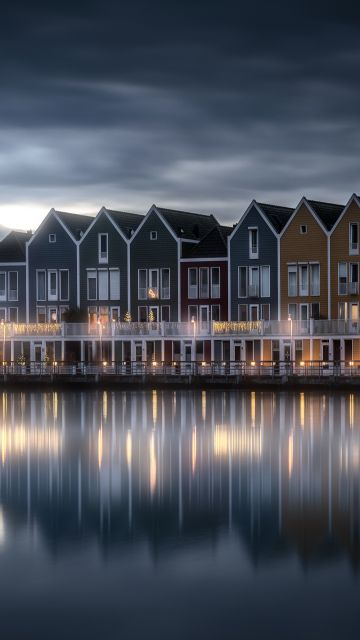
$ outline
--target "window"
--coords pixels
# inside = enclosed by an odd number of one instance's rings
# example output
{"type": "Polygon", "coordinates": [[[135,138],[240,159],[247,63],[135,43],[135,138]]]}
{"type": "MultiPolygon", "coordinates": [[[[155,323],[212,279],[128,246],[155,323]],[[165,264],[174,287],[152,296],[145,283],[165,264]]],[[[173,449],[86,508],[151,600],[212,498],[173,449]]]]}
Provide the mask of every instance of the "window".
{"type": "Polygon", "coordinates": [[[297,304],[295,303],[290,303],[288,306],[288,315],[292,320],[296,320],[297,318],[297,304]]]}
{"type": "Polygon", "coordinates": [[[170,297],[170,269],[168,268],[162,268],[160,273],[161,279],[161,298],[164,299],[169,299],[170,297]]]}
{"type": "Polygon", "coordinates": [[[145,269],[139,269],[138,272],[138,298],[139,300],[143,300],[147,299],[147,270],[145,269]]]}
{"type": "Polygon", "coordinates": [[[241,321],[247,321],[248,319],[248,309],[246,304],[239,304],[238,307],[238,320],[241,321]]]}
{"type": "Polygon", "coordinates": [[[218,267],[212,267],[211,270],[211,298],[220,298],[220,268],[218,267]]]}
{"type": "Polygon", "coordinates": [[[157,240],[157,231],[150,231],[150,240],[157,240]]]}
{"type": "Polygon", "coordinates": [[[161,321],[164,322],[170,322],[170,307],[166,305],[165,306],[161,306],[161,321]]]}
{"type": "Polygon", "coordinates": [[[98,299],[101,300],[108,300],[109,296],[109,288],[108,271],[106,270],[99,270],[98,273],[98,299]]]}
{"type": "Polygon", "coordinates": [[[199,270],[200,289],[199,296],[201,298],[208,298],[209,296],[209,272],[208,268],[203,268],[202,266],[199,270]]]}
{"type": "Polygon", "coordinates": [[[338,265],[338,294],[341,295],[346,295],[347,293],[347,263],[343,262],[339,262],[338,265]]]}
{"type": "Polygon", "coordinates": [[[238,268],[238,296],[239,298],[243,298],[247,297],[247,267],[243,266],[239,267],[238,268]]]}
{"type": "Polygon", "coordinates": [[[9,313],[9,321],[12,322],[17,323],[18,321],[18,308],[16,307],[9,307],[8,311],[9,313]]]}
{"type": "Polygon", "coordinates": [[[212,305],[211,308],[211,320],[214,322],[220,321],[220,305],[212,305]]]}
{"type": "Polygon", "coordinates": [[[197,321],[198,317],[198,307],[194,305],[190,305],[188,308],[188,314],[190,323],[193,320],[197,321]]]}
{"type": "Polygon", "coordinates": [[[87,296],[88,300],[96,300],[97,298],[97,271],[95,270],[89,270],[87,273],[87,296]]]}
{"type": "Polygon", "coordinates": [[[110,313],[111,315],[111,321],[115,321],[116,322],[120,320],[120,308],[118,307],[111,307],[110,313]]]}
{"type": "Polygon", "coordinates": [[[108,234],[106,233],[102,233],[98,234],[98,239],[99,263],[107,263],[108,261],[108,234]]]}
{"type": "Polygon", "coordinates": [[[6,308],[0,308],[0,321],[1,321],[5,322],[6,320],[6,308]]]}
{"type": "Polygon", "coordinates": [[[270,266],[261,266],[261,297],[270,297],[270,266]]]}
{"type": "Polygon", "coordinates": [[[149,281],[148,298],[151,299],[158,299],[159,297],[159,276],[158,269],[150,269],[149,272],[149,281]]]}
{"type": "Polygon", "coordinates": [[[320,294],[320,265],[316,263],[314,264],[310,264],[310,295],[313,296],[319,296],[320,294]]]}
{"type": "Polygon", "coordinates": [[[299,265],[299,295],[302,296],[307,296],[309,292],[308,281],[308,265],[299,265]]]}
{"type": "Polygon", "coordinates": [[[249,228],[249,257],[253,259],[259,258],[258,257],[259,252],[258,241],[258,229],[256,228],[249,228]]]}
{"type": "Polygon", "coordinates": [[[45,270],[41,271],[37,271],[36,275],[37,285],[36,283],[37,289],[37,300],[40,301],[45,301],[46,297],[46,274],[45,270]]]}
{"type": "Polygon", "coordinates": [[[257,267],[250,267],[249,270],[249,291],[248,293],[249,297],[259,297],[259,268],[257,267]]]}
{"type": "Polygon", "coordinates": [[[46,307],[37,307],[37,322],[40,323],[45,323],[46,321],[46,307]]]}
{"type": "Polygon", "coordinates": [[[349,266],[349,274],[350,278],[349,285],[349,294],[354,295],[358,294],[359,290],[358,285],[358,263],[351,263],[349,266]]]}
{"type": "Polygon", "coordinates": [[[250,319],[250,321],[255,322],[259,320],[259,306],[257,305],[249,305],[250,319]]]}
{"type": "Polygon", "coordinates": [[[68,312],[69,308],[68,306],[60,306],[59,313],[60,317],[60,321],[65,321],[66,317],[66,313],[68,312]]]}
{"type": "Polygon", "coordinates": [[[297,295],[297,269],[296,265],[288,265],[288,295],[289,297],[293,297],[297,295]]]}
{"type": "Polygon", "coordinates": [[[306,224],[302,224],[301,226],[300,224],[300,234],[305,235],[303,234],[307,234],[307,226],[306,224]]]}
{"type": "Polygon", "coordinates": [[[48,309],[48,322],[51,323],[56,323],[58,320],[58,315],[57,308],[55,307],[51,308],[50,306],[48,309]]]}
{"type": "Polygon", "coordinates": [[[147,307],[145,306],[139,306],[138,309],[138,321],[141,322],[147,322],[147,307]]]}
{"type": "Polygon", "coordinates": [[[317,320],[320,318],[320,304],[318,303],[311,303],[310,306],[310,318],[317,320]]]}
{"type": "Polygon", "coordinates": [[[197,273],[197,269],[195,268],[189,268],[188,271],[188,298],[197,298],[198,296],[198,290],[197,273]]]}
{"type": "Polygon", "coordinates": [[[0,272],[0,300],[6,300],[6,273],[4,272],[0,272]]]}
{"type": "Polygon", "coordinates": [[[295,340],[295,359],[296,363],[300,363],[302,361],[303,355],[303,349],[302,340],[295,340]]]}
{"type": "Polygon", "coordinates": [[[120,298],[120,273],[119,269],[110,269],[109,273],[110,295],[110,300],[119,300],[120,298]]]}
{"type": "Polygon", "coordinates": [[[50,234],[49,235],[49,243],[56,243],[56,234],[52,233],[50,234]]]}
{"type": "Polygon", "coordinates": [[[265,321],[269,321],[270,319],[270,304],[262,304],[261,307],[261,319],[265,321]]]}
{"type": "Polygon", "coordinates": [[[347,303],[343,302],[339,302],[338,307],[338,318],[341,320],[347,320],[347,303]]]}
{"type": "Polygon", "coordinates": [[[18,272],[16,271],[10,271],[8,274],[8,300],[11,301],[17,301],[18,299],[18,272]]]}
{"type": "Polygon", "coordinates": [[[64,301],[69,300],[69,271],[67,270],[60,270],[60,300],[64,301]]]}
{"type": "Polygon", "coordinates": [[[58,294],[58,276],[57,271],[48,271],[48,300],[57,300],[58,294]]]}
{"type": "Polygon", "coordinates": [[[308,319],[308,304],[306,303],[299,305],[300,314],[300,318],[299,319],[303,321],[307,321],[308,319]]]}
{"type": "Polygon", "coordinates": [[[358,223],[350,223],[349,226],[349,254],[351,255],[358,254],[359,252],[359,234],[358,223]]]}

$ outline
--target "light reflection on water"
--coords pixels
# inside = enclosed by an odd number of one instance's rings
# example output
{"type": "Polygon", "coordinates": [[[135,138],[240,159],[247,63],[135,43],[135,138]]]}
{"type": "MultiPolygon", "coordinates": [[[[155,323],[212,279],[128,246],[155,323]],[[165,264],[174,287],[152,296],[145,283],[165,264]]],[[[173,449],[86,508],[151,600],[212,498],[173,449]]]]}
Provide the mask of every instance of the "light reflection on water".
{"type": "Polygon", "coordinates": [[[236,637],[240,631],[262,635],[262,623],[273,633],[292,630],[291,637],[333,637],[346,631],[346,637],[357,637],[360,628],[354,608],[358,598],[360,478],[360,397],[356,394],[281,393],[263,392],[151,392],[140,393],[106,392],[90,393],[0,393],[0,590],[4,594],[0,612],[0,630],[20,631],[21,624],[34,626],[38,637],[58,637],[70,632],[57,608],[72,616],[77,631],[75,637],[142,637],[144,631],[136,617],[143,614],[148,628],[159,637],[195,637],[200,628],[210,638],[224,632],[224,616],[227,637],[236,637]],[[318,603],[309,628],[300,611],[310,594],[318,603]],[[19,600],[24,608],[30,599],[34,609],[20,620],[11,616],[19,600]],[[280,620],[276,598],[287,599],[291,590],[294,597],[280,620]],[[149,603],[156,593],[172,617],[156,606],[149,612],[149,603]],[[241,593],[248,604],[240,617],[235,593],[241,593]],[[252,613],[254,605],[262,606],[263,620],[252,613]],[[126,592],[126,600],[118,602],[119,583],[126,592]],[[126,615],[137,605],[135,617],[126,615]],[[43,599],[50,605],[44,615],[43,599]],[[332,619],[325,636],[324,624],[332,619]]]}

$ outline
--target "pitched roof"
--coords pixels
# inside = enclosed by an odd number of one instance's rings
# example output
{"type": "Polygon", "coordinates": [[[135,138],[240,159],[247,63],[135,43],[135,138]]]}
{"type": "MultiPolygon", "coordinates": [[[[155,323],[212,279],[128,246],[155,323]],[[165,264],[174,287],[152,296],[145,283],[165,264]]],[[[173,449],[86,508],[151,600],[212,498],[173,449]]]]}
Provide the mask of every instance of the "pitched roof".
{"type": "Polygon", "coordinates": [[[294,212],[294,208],[256,202],[256,203],[262,212],[269,221],[277,233],[280,233],[293,213],[294,212]]]}
{"type": "Polygon", "coordinates": [[[107,212],[124,234],[126,237],[130,237],[143,220],[144,216],[140,214],[136,214],[128,212],[118,211],[112,210],[105,208],[107,212]]]}
{"type": "Polygon", "coordinates": [[[79,240],[84,232],[94,219],[94,216],[85,215],[59,211],[55,210],[55,213],[71,234],[75,240],[79,240]]]}
{"type": "Polygon", "coordinates": [[[316,215],[320,220],[327,230],[330,231],[343,211],[345,205],[341,205],[337,204],[321,202],[307,199],[307,201],[310,205],[316,215]]]}
{"type": "Polygon", "coordinates": [[[21,262],[25,261],[26,257],[26,249],[25,245],[30,236],[27,232],[11,230],[0,242],[0,262],[21,262]]]}
{"type": "Polygon", "coordinates": [[[196,240],[198,241],[214,227],[219,224],[215,217],[211,213],[210,215],[181,211],[158,207],[156,207],[157,209],[171,227],[177,237],[186,240],[196,240]]]}
{"type": "Polygon", "coordinates": [[[227,257],[227,236],[231,233],[232,228],[217,225],[204,236],[198,244],[183,245],[183,258],[212,258],[227,257]]]}

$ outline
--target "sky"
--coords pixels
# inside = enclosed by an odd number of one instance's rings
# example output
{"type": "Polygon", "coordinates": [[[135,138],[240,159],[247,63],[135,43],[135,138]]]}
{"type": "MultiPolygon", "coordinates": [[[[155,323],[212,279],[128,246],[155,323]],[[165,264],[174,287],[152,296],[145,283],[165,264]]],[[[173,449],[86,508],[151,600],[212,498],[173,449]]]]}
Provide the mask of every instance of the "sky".
{"type": "Polygon", "coordinates": [[[51,208],[94,214],[102,207],[146,213],[152,204],[213,214],[223,223],[235,223],[252,200],[295,206],[302,196],[345,204],[353,192],[360,193],[360,3],[353,1],[285,1],[135,0],[36,2],[12,0],[1,6],[0,35],[0,225],[34,230],[51,208]]]}

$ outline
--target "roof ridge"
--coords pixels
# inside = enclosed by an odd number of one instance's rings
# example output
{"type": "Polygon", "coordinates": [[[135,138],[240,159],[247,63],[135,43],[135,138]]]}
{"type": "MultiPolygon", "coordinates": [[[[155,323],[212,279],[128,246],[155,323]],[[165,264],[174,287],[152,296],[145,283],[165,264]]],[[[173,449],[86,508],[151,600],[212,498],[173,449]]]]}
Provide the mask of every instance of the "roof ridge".
{"type": "Polygon", "coordinates": [[[161,211],[165,211],[177,213],[181,213],[189,215],[194,215],[203,217],[207,218],[212,217],[216,219],[213,213],[205,214],[192,211],[179,210],[165,207],[160,207],[156,205],[155,205],[158,210],[161,211]]]}
{"type": "Polygon", "coordinates": [[[255,203],[261,207],[263,206],[272,207],[279,209],[283,209],[287,211],[290,210],[294,211],[294,207],[287,206],[283,205],[280,205],[269,203],[260,202],[255,200],[255,203]]]}

